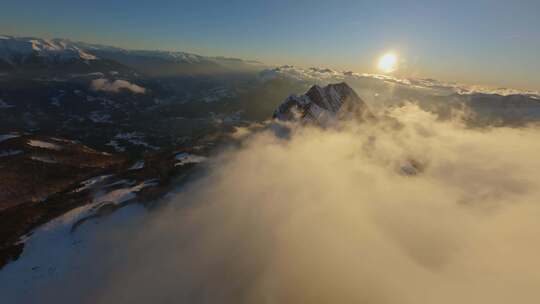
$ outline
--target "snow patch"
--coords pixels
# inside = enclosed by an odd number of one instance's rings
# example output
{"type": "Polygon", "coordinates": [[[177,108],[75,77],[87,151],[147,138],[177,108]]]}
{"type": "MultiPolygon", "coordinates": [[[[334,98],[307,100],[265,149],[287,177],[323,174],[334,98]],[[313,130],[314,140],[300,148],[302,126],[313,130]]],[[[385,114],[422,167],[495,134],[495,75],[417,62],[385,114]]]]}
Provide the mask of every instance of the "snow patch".
{"type": "Polygon", "coordinates": [[[35,147],[53,150],[62,150],[62,147],[58,145],[51,143],[43,141],[37,140],[29,140],[27,144],[33,147],[35,147]]]}
{"type": "Polygon", "coordinates": [[[30,159],[35,161],[44,162],[42,163],[54,164],[59,162],[49,156],[31,156],[30,159]]]}
{"type": "Polygon", "coordinates": [[[97,176],[84,181],[80,184],[79,188],[75,189],[74,192],[80,192],[88,189],[92,189],[96,186],[103,183],[105,181],[109,178],[113,176],[114,175],[100,175],[102,176],[97,176]]]}
{"type": "Polygon", "coordinates": [[[129,170],[139,170],[143,168],[144,168],[145,164],[144,160],[139,160],[141,161],[138,161],[129,168],[129,170]]]}
{"type": "Polygon", "coordinates": [[[132,145],[138,146],[142,146],[148,149],[155,150],[159,150],[159,147],[154,146],[147,143],[142,139],[145,137],[143,134],[136,132],[128,132],[126,133],[118,133],[107,145],[114,147],[118,152],[124,152],[126,149],[119,144],[119,140],[124,141],[132,145]]]}
{"type": "Polygon", "coordinates": [[[158,186],[158,179],[151,179],[153,180],[148,180],[136,185],[132,187],[123,188],[114,190],[100,195],[97,195],[94,199],[93,203],[95,204],[108,203],[119,204],[130,200],[136,198],[136,193],[147,187],[158,186]]]}
{"type": "Polygon", "coordinates": [[[111,140],[105,145],[113,147],[113,149],[117,152],[124,152],[127,150],[119,144],[118,141],[114,140],[111,140]]]}
{"type": "Polygon", "coordinates": [[[206,157],[183,152],[175,155],[175,159],[179,162],[175,163],[175,166],[182,166],[187,164],[198,163],[204,162],[208,158],[206,157]]]}

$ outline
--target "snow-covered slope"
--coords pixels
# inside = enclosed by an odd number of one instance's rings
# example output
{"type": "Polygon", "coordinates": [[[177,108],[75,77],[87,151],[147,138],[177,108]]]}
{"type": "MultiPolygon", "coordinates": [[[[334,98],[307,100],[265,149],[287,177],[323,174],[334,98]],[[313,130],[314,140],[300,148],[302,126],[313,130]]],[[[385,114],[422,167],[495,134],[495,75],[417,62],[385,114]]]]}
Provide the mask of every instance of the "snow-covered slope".
{"type": "Polygon", "coordinates": [[[78,60],[89,61],[99,59],[94,55],[85,51],[69,40],[57,39],[24,38],[20,37],[4,36],[0,36],[0,59],[9,64],[14,66],[23,64],[29,60],[39,59],[48,62],[56,62],[72,60],[78,60]]]}
{"type": "Polygon", "coordinates": [[[289,96],[278,108],[274,113],[274,117],[280,120],[298,120],[304,122],[313,122],[322,125],[326,125],[338,119],[349,117],[367,118],[372,115],[364,101],[345,83],[339,83],[335,84],[330,84],[325,87],[315,85],[308,90],[305,95],[298,96],[294,95],[289,96]]]}
{"type": "Polygon", "coordinates": [[[4,35],[0,35],[0,69],[8,69],[16,67],[24,67],[30,64],[40,64],[49,68],[52,63],[59,63],[75,61],[86,63],[93,61],[108,60],[137,70],[145,74],[161,76],[162,73],[167,75],[221,72],[229,70],[262,70],[263,66],[256,62],[233,58],[203,56],[186,52],[176,51],[148,50],[131,50],[110,46],[72,41],[68,39],[45,39],[29,37],[16,37],[4,35]]]}

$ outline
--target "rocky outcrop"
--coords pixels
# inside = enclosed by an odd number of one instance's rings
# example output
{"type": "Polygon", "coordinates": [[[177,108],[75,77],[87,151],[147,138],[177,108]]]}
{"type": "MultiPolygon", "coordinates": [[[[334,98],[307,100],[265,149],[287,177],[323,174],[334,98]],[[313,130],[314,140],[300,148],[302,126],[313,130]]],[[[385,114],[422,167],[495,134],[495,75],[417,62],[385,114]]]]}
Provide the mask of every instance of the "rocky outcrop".
{"type": "Polygon", "coordinates": [[[278,108],[274,113],[274,118],[280,120],[292,121],[309,122],[324,126],[340,120],[352,118],[362,120],[373,117],[373,115],[368,108],[364,101],[345,83],[339,83],[335,84],[330,84],[324,87],[316,85],[312,86],[305,94],[300,96],[294,95],[289,96],[278,108]]]}

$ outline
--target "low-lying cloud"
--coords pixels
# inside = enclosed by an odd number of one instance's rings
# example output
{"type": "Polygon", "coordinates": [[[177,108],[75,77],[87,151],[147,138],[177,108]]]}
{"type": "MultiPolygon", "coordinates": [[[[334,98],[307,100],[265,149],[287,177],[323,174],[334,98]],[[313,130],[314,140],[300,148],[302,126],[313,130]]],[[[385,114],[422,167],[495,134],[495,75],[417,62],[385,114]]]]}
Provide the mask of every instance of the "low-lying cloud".
{"type": "MultiPolygon", "coordinates": [[[[438,121],[434,115],[409,104],[390,113],[401,123],[349,124],[325,130],[307,127],[291,129],[288,137],[276,136],[272,128],[254,133],[243,130],[239,135],[244,138],[240,146],[224,152],[210,163],[207,175],[193,182],[172,198],[171,204],[152,215],[151,219],[137,230],[117,242],[117,246],[106,253],[98,253],[95,263],[107,266],[107,279],[94,289],[86,286],[88,303],[436,303],[538,303],[540,280],[540,185],[539,130],[532,128],[467,129],[458,121],[438,121]],[[400,168],[411,159],[421,164],[424,171],[414,176],[403,174],[400,168]]],[[[75,291],[68,284],[83,285],[72,280],[58,289],[75,291]]]]}
{"type": "Polygon", "coordinates": [[[103,78],[92,80],[91,85],[91,89],[98,91],[103,91],[117,93],[123,90],[127,90],[133,93],[138,94],[143,94],[147,91],[145,88],[137,85],[125,80],[111,80],[103,78]]]}
{"type": "Polygon", "coordinates": [[[493,88],[476,85],[467,85],[463,84],[442,82],[434,79],[416,78],[399,78],[388,75],[384,75],[337,71],[326,68],[318,68],[312,67],[307,69],[288,65],[262,71],[259,77],[263,80],[269,80],[277,78],[283,78],[310,83],[328,83],[346,81],[349,83],[368,83],[380,85],[387,84],[397,84],[410,89],[417,89],[421,90],[430,89],[435,89],[440,93],[450,94],[455,93],[460,95],[483,94],[501,95],[505,96],[510,95],[523,95],[532,96],[536,98],[540,98],[540,92],[529,90],[521,90],[506,88],[493,88]]]}

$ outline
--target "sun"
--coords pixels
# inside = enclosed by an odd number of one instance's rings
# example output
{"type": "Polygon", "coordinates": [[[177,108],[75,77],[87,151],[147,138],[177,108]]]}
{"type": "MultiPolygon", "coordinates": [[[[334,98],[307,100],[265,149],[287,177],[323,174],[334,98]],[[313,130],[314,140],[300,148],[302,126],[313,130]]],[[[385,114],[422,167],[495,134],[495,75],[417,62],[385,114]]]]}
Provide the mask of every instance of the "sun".
{"type": "Polygon", "coordinates": [[[379,61],[378,62],[378,68],[381,72],[386,73],[391,73],[397,70],[398,59],[396,54],[392,53],[387,53],[380,57],[379,61]]]}

